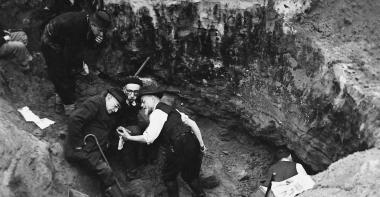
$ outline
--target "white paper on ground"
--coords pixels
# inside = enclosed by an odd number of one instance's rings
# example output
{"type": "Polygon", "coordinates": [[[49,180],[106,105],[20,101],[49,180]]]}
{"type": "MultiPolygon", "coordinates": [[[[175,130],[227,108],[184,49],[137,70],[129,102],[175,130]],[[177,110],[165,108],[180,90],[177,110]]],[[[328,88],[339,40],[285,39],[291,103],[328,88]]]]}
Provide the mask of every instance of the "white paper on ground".
{"type": "Polygon", "coordinates": [[[55,122],[47,118],[45,118],[41,119],[30,110],[29,107],[25,106],[25,107],[18,109],[18,110],[22,115],[26,121],[30,122],[34,122],[40,129],[44,129],[51,125],[55,123],[55,122]]]}
{"type": "Polygon", "coordinates": [[[286,180],[279,182],[272,182],[272,188],[271,188],[275,196],[276,197],[293,197],[300,193],[312,188],[315,184],[315,183],[311,178],[309,175],[304,175],[298,174],[286,180]]]}

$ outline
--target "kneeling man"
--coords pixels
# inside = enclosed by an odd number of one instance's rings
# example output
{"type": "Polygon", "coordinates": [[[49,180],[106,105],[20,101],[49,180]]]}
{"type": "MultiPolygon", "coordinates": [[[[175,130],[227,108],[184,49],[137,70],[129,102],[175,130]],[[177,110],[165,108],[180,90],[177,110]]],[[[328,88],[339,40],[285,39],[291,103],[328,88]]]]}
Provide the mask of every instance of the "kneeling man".
{"type": "Polygon", "coordinates": [[[109,133],[116,128],[118,121],[118,117],[116,113],[122,107],[125,102],[126,96],[120,89],[109,89],[108,91],[96,96],[92,97],[87,100],[70,115],[68,126],[68,135],[65,144],[65,156],[68,161],[76,163],[96,173],[101,180],[106,189],[105,194],[111,197],[122,197],[123,195],[119,188],[117,186],[116,179],[110,167],[102,156],[102,153],[100,149],[105,150],[107,147],[109,133]],[[91,134],[91,138],[85,139],[85,136],[89,136],[91,134]]]}

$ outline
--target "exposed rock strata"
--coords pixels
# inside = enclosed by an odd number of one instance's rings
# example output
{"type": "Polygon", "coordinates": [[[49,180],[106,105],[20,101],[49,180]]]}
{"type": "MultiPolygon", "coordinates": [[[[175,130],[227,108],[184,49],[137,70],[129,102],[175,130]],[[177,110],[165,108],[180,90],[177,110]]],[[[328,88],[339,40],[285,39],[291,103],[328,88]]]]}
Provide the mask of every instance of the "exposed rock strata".
{"type": "Polygon", "coordinates": [[[8,197],[27,196],[35,197],[44,196],[48,196],[49,190],[52,186],[53,175],[53,165],[49,153],[49,143],[41,141],[31,134],[18,128],[15,124],[16,124],[13,113],[13,109],[8,102],[1,98],[0,99],[0,135],[2,136],[0,139],[0,159],[0,196],[10,196],[8,197]]]}
{"type": "MultiPolygon", "coordinates": [[[[142,3],[136,4],[128,1],[115,5],[110,1],[106,7],[115,14],[116,34],[115,43],[125,43],[120,46],[113,45],[114,49],[110,54],[111,67],[107,67],[109,73],[133,73],[146,56],[152,56],[153,60],[144,74],[154,73],[165,80],[169,79],[188,87],[191,106],[197,113],[219,119],[230,120],[222,124],[229,128],[245,129],[254,136],[259,136],[277,145],[287,144],[303,162],[316,171],[324,170],[331,163],[348,154],[375,145],[372,136],[377,133],[366,128],[373,124],[365,122],[374,115],[367,115],[366,110],[376,111],[376,106],[369,109],[361,107],[370,105],[371,102],[359,104],[361,98],[370,98],[370,95],[356,95],[362,90],[354,90],[351,86],[355,81],[347,83],[352,78],[374,72],[371,68],[353,73],[347,69],[357,69],[365,64],[365,57],[341,55],[338,51],[347,44],[356,42],[346,42],[337,38],[344,45],[332,46],[326,37],[325,31],[329,31],[328,38],[338,36],[340,32],[333,32],[336,26],[346,29],[346,37],[350,36],[347,29],[357,29],[361,22],[365,23],[365,16],[352,14],[351,19],[344,23],[331,21],[323,17],[327,5],[333,10],[339,10],[342,5],[353,5],[353,1],[326,2],[322,3],[307,1],[269,1],[267,8],[260,7],[260,2],[252,1],[244,8],[234,5],[208,1],[188,1],[177,4],[157,4],[153,1],[148,5],[142,3]],[[310,24],[324,25],[310,30],[310,24]]],[[[369,44],[361,40],[357,52],[363,52],[363,47],[369,44]]],[[[359,35],[366,36],[368,32],[375,31],[375,28],[362,30],[359,35]]]]}

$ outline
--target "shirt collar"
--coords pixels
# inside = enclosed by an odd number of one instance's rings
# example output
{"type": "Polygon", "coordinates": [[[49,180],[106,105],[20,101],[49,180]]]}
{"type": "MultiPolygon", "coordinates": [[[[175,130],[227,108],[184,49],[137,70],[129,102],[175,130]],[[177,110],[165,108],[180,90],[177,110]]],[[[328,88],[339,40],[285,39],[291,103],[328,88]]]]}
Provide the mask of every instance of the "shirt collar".
{"type": "Polygon", "coordinates": [[[283,158],[279,161],[291,161],[287,158],[283,158]]]}

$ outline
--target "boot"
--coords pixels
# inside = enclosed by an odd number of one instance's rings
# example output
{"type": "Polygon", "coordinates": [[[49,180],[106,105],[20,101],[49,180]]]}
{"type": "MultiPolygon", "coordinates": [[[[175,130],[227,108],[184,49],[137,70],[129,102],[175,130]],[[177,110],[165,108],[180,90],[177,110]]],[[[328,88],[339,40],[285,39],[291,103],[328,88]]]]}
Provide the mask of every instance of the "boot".
{"type": "Polygon", "coordinates": [[[64,107],[65,115],[69,116],[75,109],[75,104],[70,104],[68,105],[63,105],[64,107]]]}
{"type": "Polygon", "coordinates": [[[115,184],[109,187],[105,190],[105,196],[108,197],[124,197],[124,196],[120,188],[115,184]]]}
{"type": "Polygon", "coordinates": [[[168,195],[170,197],[179,197],[179,194],[178,185],[177,181],[173,180],[175,181],[171,181],[165,182],[165,185],[167,189],[168,195]]]}
{"type": "Polygon", "coordinates": [[[194,179],[196,180],[191,181],[189,184],[190,187],[194,193],[193,197],[205,197],[206,195],[201,186],[199,179],[194,179]]]}

